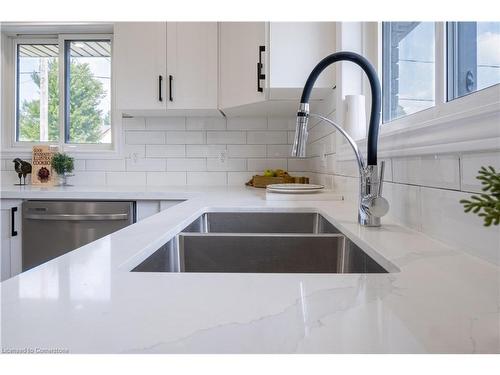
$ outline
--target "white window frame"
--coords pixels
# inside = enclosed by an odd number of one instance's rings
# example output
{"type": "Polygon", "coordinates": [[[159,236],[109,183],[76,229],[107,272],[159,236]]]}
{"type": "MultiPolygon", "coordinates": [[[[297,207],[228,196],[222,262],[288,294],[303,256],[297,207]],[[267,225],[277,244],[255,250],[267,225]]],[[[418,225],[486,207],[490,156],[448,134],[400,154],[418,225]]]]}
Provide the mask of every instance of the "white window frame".
{"type": "MultiPolygon", "coordinates": [[[[381,123],[379,133],[379,158],[400,157],[406,156],[500,150],[500,83],[452,100],[447,102],[447,48],[446,22],[435,22],[435,43],[435,106],[423,110],[385,123],[381,123]]],[[[364,24],[363,39],[364,45],[363,52],[376,66],[380,79],[382,83],[382,22],[364,24]],[[370,49],[369,44],[377,40],[377,49],[370,49]]],[[[349,160],[353,158],[346,144],[340,146],[338,160],[349,160]]],[[[363,84],[363,92],[367,98],[367,113],[369,113],[370,103],[369,85],[363,84]]],[[[366,138],[359,141],[359,147],[366,148],[366,138]]]]}
{"type": "Polygon", "coordinates": [[[77,155],[99,157],[114,157],[119,151],[120,120],[115,109],[115,92],[113,46],[113,34],[106,33],[94,34],[66,34],[46,35],[42,34],[38,35],[6,37],[3,41],[7,41],[8,44],[5,49],[6,63],[2,72],[5,84],[3,90],[2,108],[4,113],[2,120],[2,154],[13,153],[20,155],[31,154],[33,145],[42,144],[58,145],[59,150],[77,155]],[[65,69],[64,46],[66,40],[102,40],[108,38],[111,42],[111,80],[110,105],[111,143],[91,144],[65,143],[65,135],[64,111],[65,105],[65,83],[64,79],[65,69]],[[59,45],[59,87],[60,91],[59,112],[59,122],[60,136],[58,141],[38,142],[16,141],[17,91],[16,79],[17,75],[17,44],[51,43],[59,45]]]}

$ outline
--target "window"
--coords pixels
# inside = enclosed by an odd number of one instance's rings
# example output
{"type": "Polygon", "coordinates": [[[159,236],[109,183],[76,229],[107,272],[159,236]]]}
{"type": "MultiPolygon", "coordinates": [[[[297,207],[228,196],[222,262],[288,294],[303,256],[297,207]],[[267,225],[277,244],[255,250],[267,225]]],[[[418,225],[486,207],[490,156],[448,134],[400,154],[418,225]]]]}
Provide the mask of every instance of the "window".
{"type": "Polygon", "coordinates": [[[496,22],[447,22],[448,58],[448,101],[491,86],[500,83],[500,23],[496,22]]]}
{"type": "Polygon", "coordinates": [[[383,121],[388,122],[433,106],[435,101],[435,24],[431,22],[383,22],[383,38],[383,121]]]}
{"type": "Polygon", "coordinates": [[[59,78],[58,64],[59,48],[57,44],[18,44],[17,49],[17,117],[16,141],[59,141],[59,78]]]}
{"type": "MultiPolygon", "coordinates": [[[[382,22],[382,29],[382,115],[384,124],[432,107],[436,107],[427,118],[435,117],[437,113],[443,115],[443,107],[446,103],[474,92],[500,84],[500,22],[382,22]]],[[[399,126],[411,123],[412,119],[398,121],[399,126]]],[[[491,91],[483,94],[483,97],[492,98],[495,93],[491,91]]],[[[419,115],[420,120],[427,115],[419,115]]]]}
{"type": "Polygon", "coordinates": [[[111,134],[111,40],[107,38],[84,38],[74,35],[69,39],[61,37],[50,40],[24,42],[22,38],[16,42],[16,128],[15,141],[20,142],[57,142],[69,144],[110,144],[112,139],[111,134]]]}

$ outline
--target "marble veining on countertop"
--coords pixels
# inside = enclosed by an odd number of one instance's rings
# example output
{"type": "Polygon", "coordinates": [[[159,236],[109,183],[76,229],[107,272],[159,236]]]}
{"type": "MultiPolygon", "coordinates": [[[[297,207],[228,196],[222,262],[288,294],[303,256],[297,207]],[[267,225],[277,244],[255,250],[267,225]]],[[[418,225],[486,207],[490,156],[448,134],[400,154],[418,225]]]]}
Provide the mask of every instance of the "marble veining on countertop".
{"type": "MultiPolygon", "coordinates": [[[[63,348],[75,353],[500,353],[500,278],[499,267],[454,249],[386,219],[382,228],[362,228],[357,224],[355,203],[346,201],[266,201],[264,191],[247,188],[193,188],[165,189],[163,197],[185,201],[142,221],[1,283],[2,320],[1,345],[2,349],[25,348],[63,348]],[[259,274],[149,273],[129,272],[201,213],[215,210],[317,211],[322,214],[374,258],[392,271],[386,274],[259,274]]],[[[17,196],[9,190],[9,198],[27,198],[26,193],[17,196]]]]}

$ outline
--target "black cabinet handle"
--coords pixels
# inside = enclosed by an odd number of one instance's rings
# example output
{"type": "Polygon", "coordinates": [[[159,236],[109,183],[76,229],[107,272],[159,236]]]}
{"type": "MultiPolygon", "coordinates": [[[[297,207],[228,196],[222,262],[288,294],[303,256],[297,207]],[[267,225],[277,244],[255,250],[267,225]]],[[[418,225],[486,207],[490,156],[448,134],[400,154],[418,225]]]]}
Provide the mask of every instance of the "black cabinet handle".
{"type": "Polygon", "coordinates": [[[172,84],[173,80],[173,76],[171,75],[169,75],[169,101],[173,101],[172,87],[173,83],[172,84]]]}
{"type": "Polygon", "coordinates": [[[11,236],[13,237],[18,235],[18,233],[15,229],[15,212],[17,212],[17,207],[12,207],[11,210],[11,236]]]}
{"type": "Polygon", "coordinates": [[[158,96],[158,100],[161,102],[163,101],[162,94],[162,85],[163,77],[160,75],[159,74],[158,83],[159,92],[158,96]]]}
{"type": "Polygon", "coordinates": [[[260,81],[265,79],[265,74],[262,73],[263,64],[262,63],[262,52],[265,52],[265,46],[259,46],[259,61],[257,64],[257,91],[259,92],[263,92],[263,87],[261,87],[260,82],[260,81]]]}

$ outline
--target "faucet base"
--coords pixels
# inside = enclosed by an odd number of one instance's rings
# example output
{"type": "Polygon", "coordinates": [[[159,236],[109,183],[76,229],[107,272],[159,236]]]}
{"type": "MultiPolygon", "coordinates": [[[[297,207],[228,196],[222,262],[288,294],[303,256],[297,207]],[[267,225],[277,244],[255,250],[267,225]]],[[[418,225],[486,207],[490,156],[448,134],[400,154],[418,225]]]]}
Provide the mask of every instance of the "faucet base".
{"type": "Polygon", "coordinates": [[[381,225],[381,218],[376,216],[368,215],[364,212],[359,211],[361,212],[358,212],[358,223],[363,226],[370,227],[380,227],[381,225]]]}

